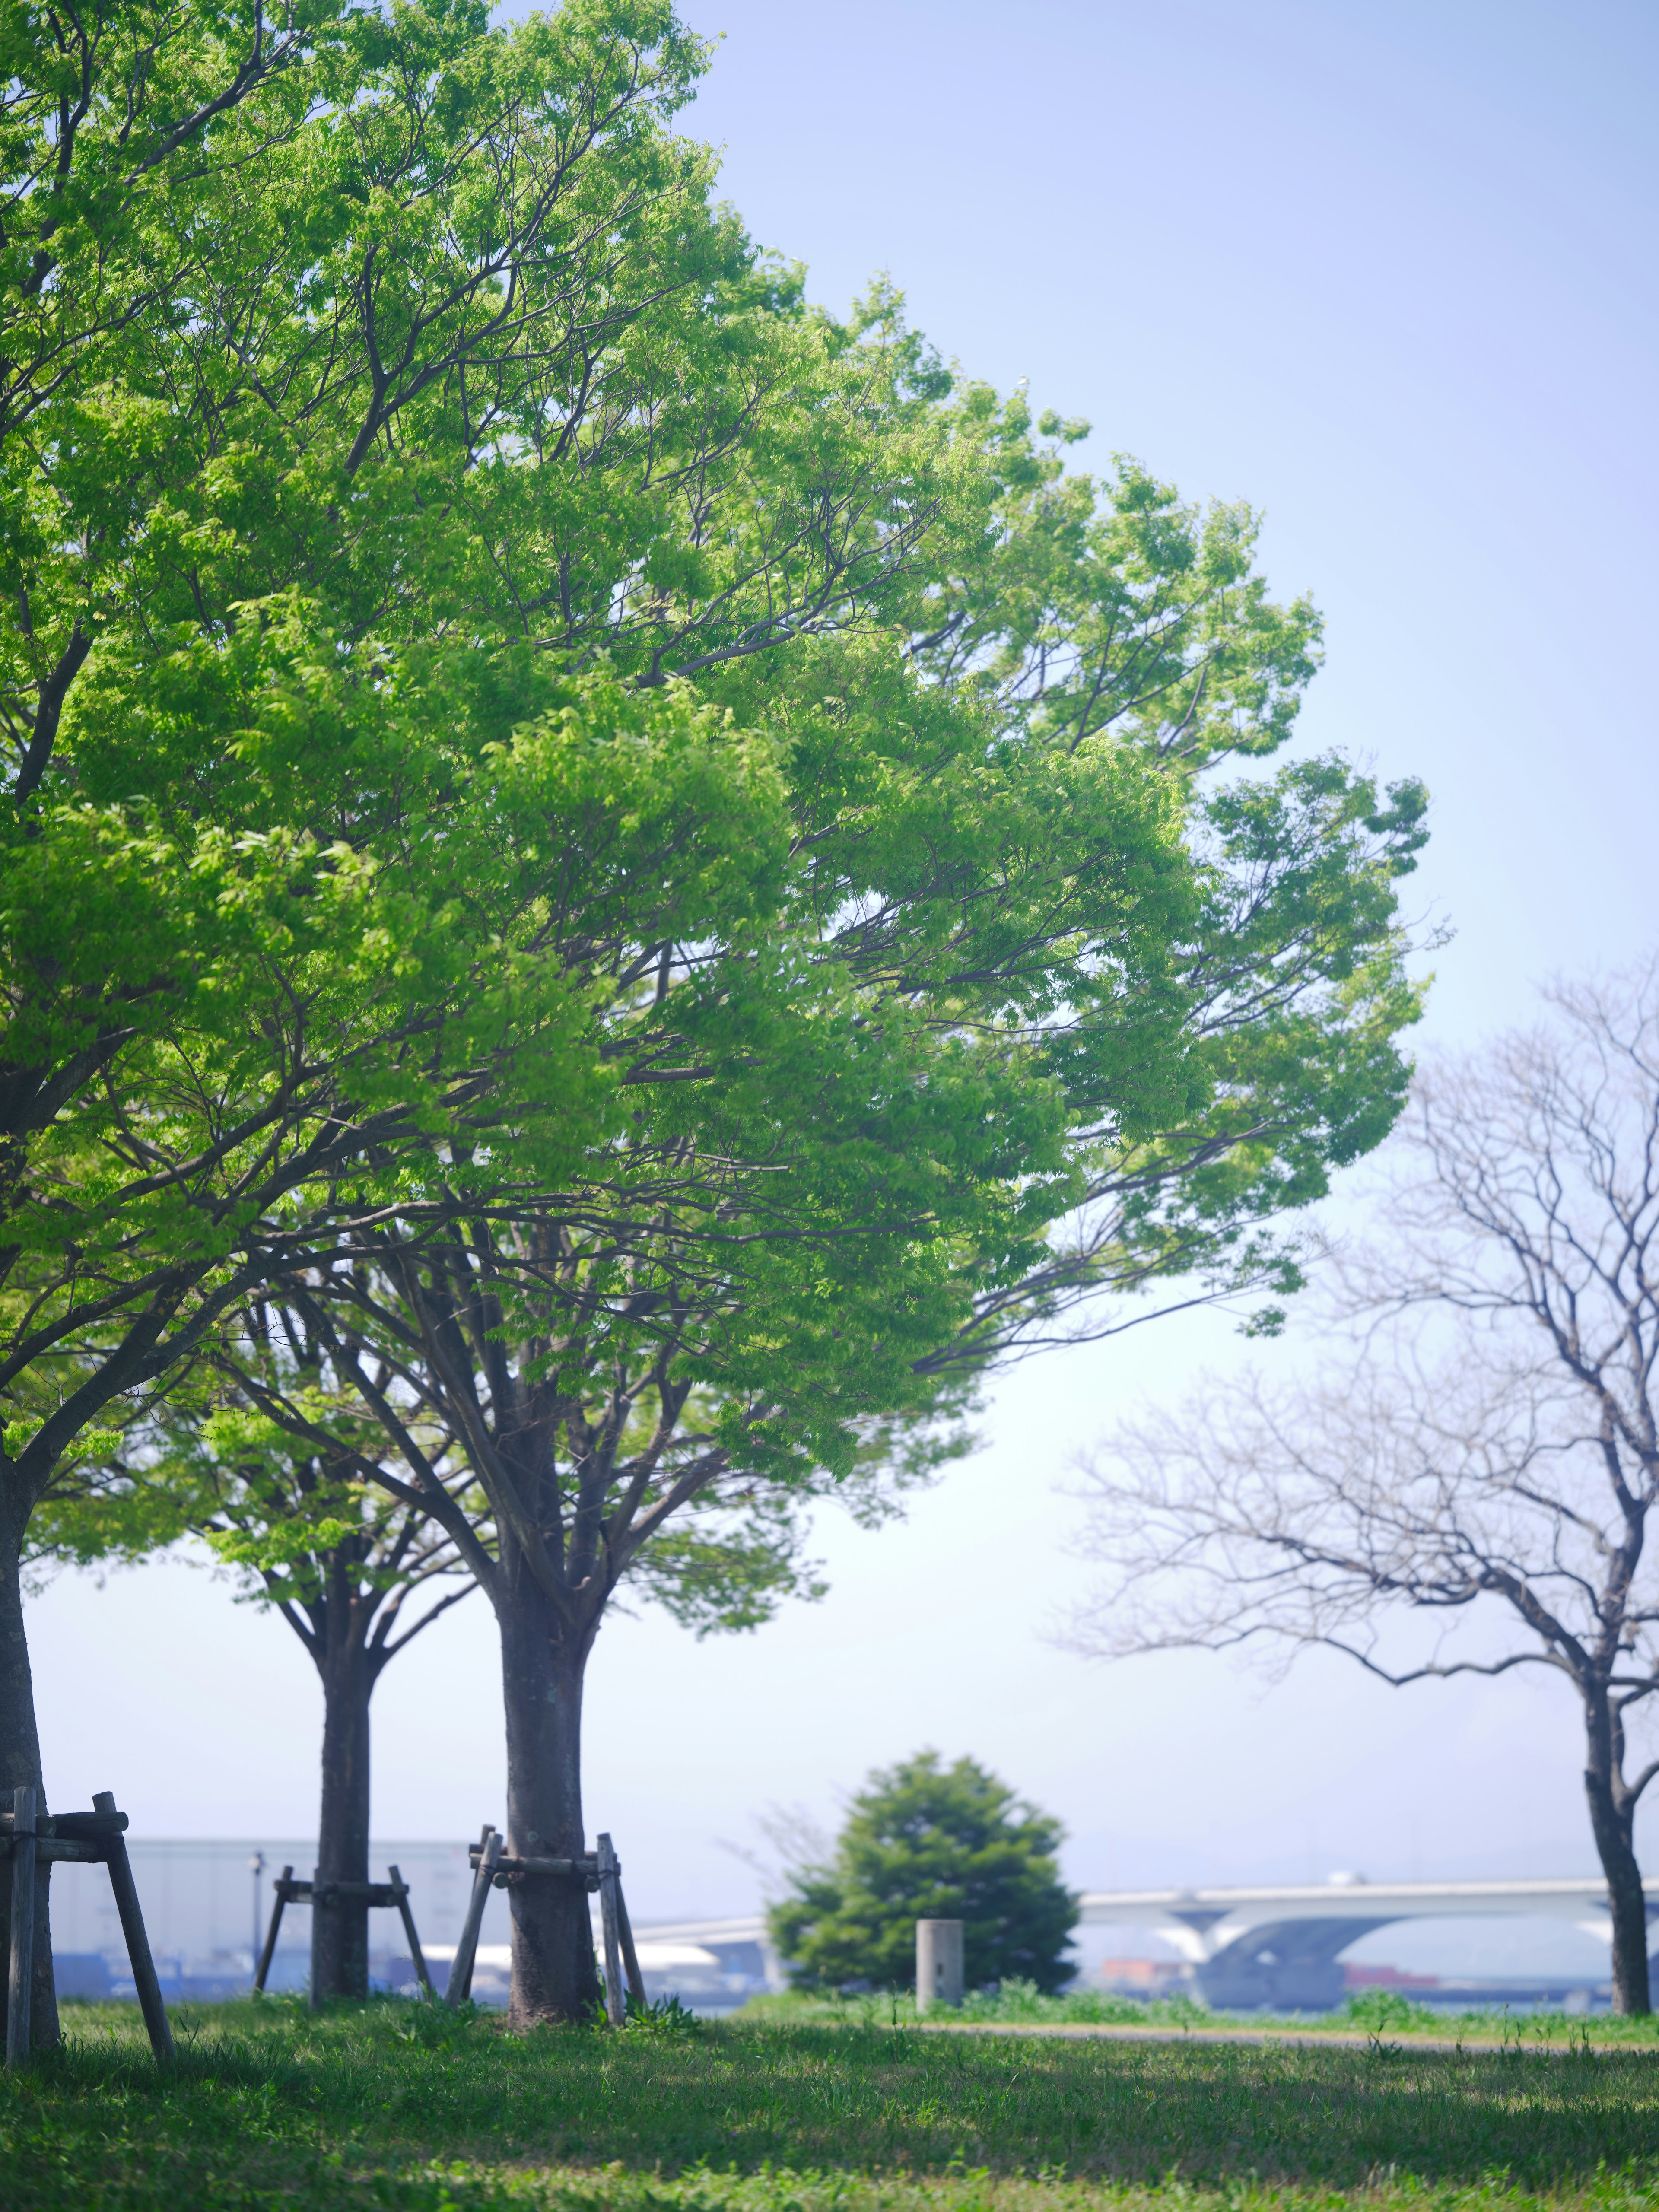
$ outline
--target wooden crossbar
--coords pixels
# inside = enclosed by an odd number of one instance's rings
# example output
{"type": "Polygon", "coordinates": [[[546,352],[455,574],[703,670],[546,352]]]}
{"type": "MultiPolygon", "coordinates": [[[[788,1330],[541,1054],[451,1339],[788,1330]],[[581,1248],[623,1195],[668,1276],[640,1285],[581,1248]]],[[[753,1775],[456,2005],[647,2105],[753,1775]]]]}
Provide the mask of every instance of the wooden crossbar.
{"type": "Polygon", "coordinates": [[[343,1901],[362,1901],[374,1907],[387,1907],[400,1905],[410,1894],[408,1885],[401,1881],[382,1882],[289,1878],[285,1873],[277,1878],[274,1893],[279,1895],[284,1904],[303,1903],[326,1905],[343,1901]]]}
{"type": "MultiPolygon", "coordinates": [[[[571,1857],[538,1856],[513,1856],[502,1853],[496,1859],[495,1887],[506,1887],[506,1876],[515,1874],[537,1874],[582,1876],[591,1889],[598,1888],[601,1870],[597,1855],[571,1857]]],[[[469,1850],[469,1863],[476,1872],[481,1860],[480,1847],[475,1844],[469,1850]]]]}
{"type": "MultiPolygon", "coordinates": [[[[32,1828],[37,1837],[97,1840],[127,1831],[130,1818],[125,1813],[94,1811],[38,1815],[32,1828]]],[[[16,1817],[15,1808],[0,1810],[0,1840],[8,1840],[14,1831],[16,1817]]]]}
{"type": "MultiPolygon", "coordinates": [[[[55,1837],[45,1834],[43,1822],[43,1832],[21,1840],[22,1848],[33,1864],[68,1863],[99,1864],[107,1863],[109,1854],[106,1844],[100,1839],[55,1837]]],[[[0,1838],[0,1860],[15,1860],[18,1853],[10,1835],[0,1838]]]]}

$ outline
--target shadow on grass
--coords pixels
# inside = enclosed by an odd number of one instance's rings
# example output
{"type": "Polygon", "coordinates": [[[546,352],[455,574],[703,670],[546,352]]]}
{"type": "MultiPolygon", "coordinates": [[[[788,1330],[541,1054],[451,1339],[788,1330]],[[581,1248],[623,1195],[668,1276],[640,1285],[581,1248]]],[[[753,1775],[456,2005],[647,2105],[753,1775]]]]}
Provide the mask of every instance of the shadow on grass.
{"type": "Polygon", "coordinates": [[[411,2212],[532,2203],[589,2212],[681,2204],[690,2212],[808,2212],[927,2202],[954,2212],[1120,2202],[1308,2203],[1659,2204],[1659,2061],[1644,2052],[1446,2056],[1377,2042],[1370,2050],[1129,2044],[945,2036],[876,2026],[720,2025],[674,2039],[570,2028],[510,2036],[498,2021],[389,2001],[321,2014],[283,2002],[184,2009],[175,2020],[180,2060],[170,2075],[157,2072],[125,2007],[65,2008],[69,2042],[0,2089],[0,2196],[21,2211],[72,2205],[181,2212],[192,2204],[369,2206],[411,2212]]]}

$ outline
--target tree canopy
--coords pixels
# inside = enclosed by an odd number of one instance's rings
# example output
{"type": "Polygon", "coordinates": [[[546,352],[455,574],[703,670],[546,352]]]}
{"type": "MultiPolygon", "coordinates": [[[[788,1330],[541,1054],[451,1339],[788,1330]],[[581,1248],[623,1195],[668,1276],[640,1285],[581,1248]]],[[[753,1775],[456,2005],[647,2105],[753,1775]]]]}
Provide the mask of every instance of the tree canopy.
{"type": "MultiPolygon", "coordinates": [[[[1404,1097],[1399,1033],[1416,1013],[1395,888],[1424,836],[1421,787],[1382,790],[1335,757],[1273,765],[1321,651],[1316,610],[1269,596],[1248,507],[1194,508],[1128,459],[1095,478],[1065,464],[1084,428],[947,373],[884,286],[838,319],[713,202],[714,159],[672,127],[707,56],[661,0],[586,0],[505,27],[473,4],[316,7],[283,17],[118,9],[98,28],[15,17],[3,345],[0,694],[15,774],[0,830],[6,1225],[0,1308],[0,1780],[40,1777],[15,1576],[33,1509],[144,1398],[210,1358],[306,1454],[433,1517],[497,1604],[526,1729],[518,1826],[580,1849],[578,1737],[544,1741],[554,1673],[576,1730],[581,1669],[611,1595],[630,1572],[698,1622],[750,1626],[804,1577],[793,1549],[803,1503],[826,1490],[866,1499],[951,1449],[951,1424],[997,1358],[1124,1322],[1115,1292],[1274,1298],[1298,1278],[1277,1221],[1381,1138],[1404,1097]],[[248,1350],[265,1298],[302,1310],[321,1380],[298,1391],[248,1350]],[[422,1434],[447,1435],[485,1501],[472,1516],[423,1453],[422,1434]]],[[[570,1969],[524,1979],[520,2018],[582,2007],[586,1906],[562,1916],[570,1969]]]]}

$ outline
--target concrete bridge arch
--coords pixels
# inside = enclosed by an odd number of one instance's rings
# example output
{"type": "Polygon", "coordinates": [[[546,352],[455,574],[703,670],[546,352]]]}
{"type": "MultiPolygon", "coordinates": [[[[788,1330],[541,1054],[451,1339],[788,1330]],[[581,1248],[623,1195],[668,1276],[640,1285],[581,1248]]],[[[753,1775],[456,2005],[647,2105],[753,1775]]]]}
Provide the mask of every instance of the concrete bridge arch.
{"type": "MultiPolygon", "coordinates": [[[[1596,1878],[1474,1882],[1370,1883],[1358,1876],[1343,1876],[1322,1885],[1091,1893],[1081,1899],[1080,1923],[1138,1926],[1156,1933],[1190,1962],[1200,1995],[1219,2009],[1328,2010],[1340,2002],[1345,1984],[1340,1954],[1368,1933],[1405,1919],[1525,1917],[1565,1920],[1610,1943],[1611,1931],[1605,1883],[1596,1878]]],[[[1648,1920],[1659,1919],[1659,1884],[1649,1888],[1648,1920]]]]}

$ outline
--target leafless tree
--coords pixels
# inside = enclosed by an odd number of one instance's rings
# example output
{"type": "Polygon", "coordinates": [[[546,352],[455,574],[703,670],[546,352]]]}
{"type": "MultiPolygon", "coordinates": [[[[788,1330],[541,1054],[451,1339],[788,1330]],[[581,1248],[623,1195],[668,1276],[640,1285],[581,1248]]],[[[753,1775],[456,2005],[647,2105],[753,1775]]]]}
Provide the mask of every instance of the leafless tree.
{"type": "Polygon", "coordinates": [[[1340,1351],[1313,1382],[1275,1387],[1258,1376],[1207,1386],[1184,1410],[1127,1427],[1086,1462],[1095,1550],[1114,1570],[1110,1583],[1073,1625],[1077,1644],[1103,1655],[1261,1642],[1342,1650],[1390,1683],[1546,1667],[1567,1678],[1583,1705],[1588,1811],[1610,1895],[1615,2009],[1650,2010],[1646,1904],[1633,1842],[1633,1815],[1659,1759],[1638,1760],[1631,1739],[1659,1686],[1659,1572],[1648,1530],[1659,1487],[1659,963],[1609,982],[1548,991],[1552,1019],[1477,1056],[1438,1064],[1419,1080],[1373,1243],[1331,1255],[1340,1351]],[[1431,1617],[1439,1628],[1428,1656],[1404,1661],[1384,1625],[1401,1607],[1431,1617]]]}

